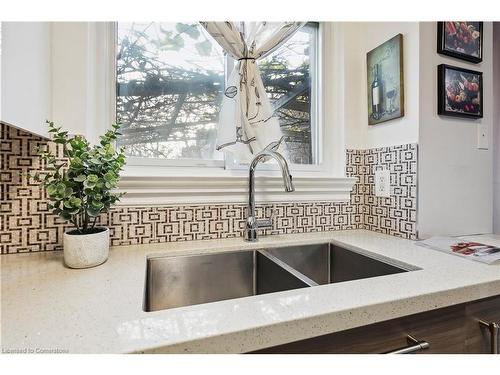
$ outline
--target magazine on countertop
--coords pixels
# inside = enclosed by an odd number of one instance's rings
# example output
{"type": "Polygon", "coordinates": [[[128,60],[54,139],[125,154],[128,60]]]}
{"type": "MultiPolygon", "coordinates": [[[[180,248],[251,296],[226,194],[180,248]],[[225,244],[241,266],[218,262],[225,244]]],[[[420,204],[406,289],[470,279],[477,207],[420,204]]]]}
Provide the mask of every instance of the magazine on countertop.
{"type": "Polygon", "coordinates": [[[491,264],[497,261],[500,261],[500,247],[485,244],[472,241],[458,237],[447,237],[435,236],[428,239],[416,242],[417,245],[441,251],[484,263],[491,264]]]}

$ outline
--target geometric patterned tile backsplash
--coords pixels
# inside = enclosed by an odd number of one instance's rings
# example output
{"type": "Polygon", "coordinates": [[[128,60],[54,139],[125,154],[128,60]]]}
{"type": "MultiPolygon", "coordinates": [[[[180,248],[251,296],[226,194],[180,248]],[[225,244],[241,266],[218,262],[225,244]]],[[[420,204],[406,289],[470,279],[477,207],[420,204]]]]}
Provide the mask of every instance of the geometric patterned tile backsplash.
{"type": "Polygon", "coordinates": [[[417,171],[418,149],[417,144],[406,144],[402,145],[364,150],[364,171],[359,175],[362,180],[360,184],[363,190],[363,201],[362,208],[364,229],[413,239],[417,238],[416,227],[417,199],[417,171]],[[379,167],[390,170],[391,196],[386,198],[375,196],[374,174],[379,167]]]}
{"type": "MultiPolygon", "coordinates": [[[[312,202],[263,204],[257,207],[258,216],[274,214],[273,228],[265,231],[266,235],[353,229],[366,229],[411,239],[416,239],[416,204],[417,144],[396,146],[366,150],[347,150],[346,175],[358,177],[349,202],[312,202]],[[374,197],[373,173],[380,165],[390,169],[392,190],[390,198],[374,197]]],[[[0,228],[1,254],[61,250],[63,233],[70,226],[48,210],[46,194],[37,184],[26,177],[27,172],[44,168],[35,151],[36,147],[47,142],[43,139],[0,123],[1,146],[0,153],[0,228]]],[[[122,245],[237,237],[241,236],[246,215],[246,204],[197,204],[170,206],[116,206],[99,218],[99,224],[110,227],[112,246],[122,245]]]]}

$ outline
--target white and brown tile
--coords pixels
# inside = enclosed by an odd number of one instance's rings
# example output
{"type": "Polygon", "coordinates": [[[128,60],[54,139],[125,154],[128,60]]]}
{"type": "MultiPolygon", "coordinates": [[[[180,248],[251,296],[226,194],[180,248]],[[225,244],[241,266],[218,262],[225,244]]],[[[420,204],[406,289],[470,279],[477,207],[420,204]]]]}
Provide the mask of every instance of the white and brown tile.
{"type": "Polygon", "coordinates": [[[363,179],[363,224],[365,229],[411,239],[417,239],[416,227],[417,193],[417,172],[418,148],[416,143],[365,150],[363,171],[360,175],[363,179]],[[390,198],[375,197],[374,175],[375,171],[380,168],[390,170],[391,191],[390,198]]]}
{"type": "MultiPolygon", "coordinates": [[[[266,230],[267,235],[364,228],[407,238],[416,238],[416,168],[417,160],[416,145],[403,145],[392,147],[368,150],[347,150],[346,175],[358,177],[349,202],[310,202],[265,204],[257,207],[258,216],[274,214],[273,228],[266,230]],[[375,167],[380,165],[391,169],[391,181],[394,187],[390,198],[376,198],[373,193],[373,176],[375,167]]],[[[0,123],[1,146],[0,163],[0,226],[1,254],[55,250],[61,249],[64,230],[69,227],[67,223],[51,213],[48,208],[45,192],[33,181],[26,176],[29,171],[44,169],[35,151],[37,146],[47,144],[44,139],[0,123]]],[[[171,206],[118,206],[99,217],[99,224],[110,227],[112,245],[123,245],[238,237],[242,235],[247,209],[244,204],[198,204],[171,206]]]]}

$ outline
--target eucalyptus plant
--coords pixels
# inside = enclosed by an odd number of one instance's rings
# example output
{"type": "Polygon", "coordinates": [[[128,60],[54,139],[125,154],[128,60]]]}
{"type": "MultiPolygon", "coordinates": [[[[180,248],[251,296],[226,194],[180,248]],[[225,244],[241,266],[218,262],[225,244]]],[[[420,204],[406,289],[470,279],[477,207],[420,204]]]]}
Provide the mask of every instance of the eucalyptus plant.
{"type": "Polygon", "coordinates": [[[112,205],[119,201],[122,194],[114,191],[119,179],[119,174],[125,163],[124,149],[115,150],[113,144],[119,133],[120,124],[115,123],[105,134],[100,137],[100,142],[92,146],[83,136],[77,135],[69,138],[68,133],[50,121],[47,122],[52,139],[57,144],[62,145],[64,159],[58,159],[47,147],[39,148],[38,152],[45,164],[45,170],[41,173],[37,173],[33,176],[46,190],[52,212],[63,219],[71,222],[76,228],[75,234],[85,234],[94,233],[97,219],[100,214],[109,210],[112,205]]]}

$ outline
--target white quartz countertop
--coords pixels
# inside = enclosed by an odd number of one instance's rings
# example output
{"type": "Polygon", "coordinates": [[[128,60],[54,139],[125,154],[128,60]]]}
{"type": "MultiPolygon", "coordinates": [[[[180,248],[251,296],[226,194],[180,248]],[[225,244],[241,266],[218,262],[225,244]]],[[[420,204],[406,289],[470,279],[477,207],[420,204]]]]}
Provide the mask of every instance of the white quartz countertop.
{"type": "MultiPolygon", "coordinates": [[[[259,243],[245,243],[241,238],[117,247],[111,250],[109,259],[105,264],[91,269],[75,270],[64,267],[61,252],[11,255],[1,256],[1,344],[3,352],[16,351],[37,352],[47,350],[77,353],[172,352],[238,353],[250,351],[325,334],[500,294],[500,264],[487,265],[417,246],[411,241],[361,230],[261,237],[259,243]],[[416,266],[421,270],[373,278],[339,283],[153,312],[143,311],[146,258],[152,255],[170,255],[256,249],[296,244],[322,243],[333,241],[344,247],[356,249],[392,259],[393,263],[416,266]]],[[[488,235],[470,238],[500,245],[500,236],[488,235]]]]}

